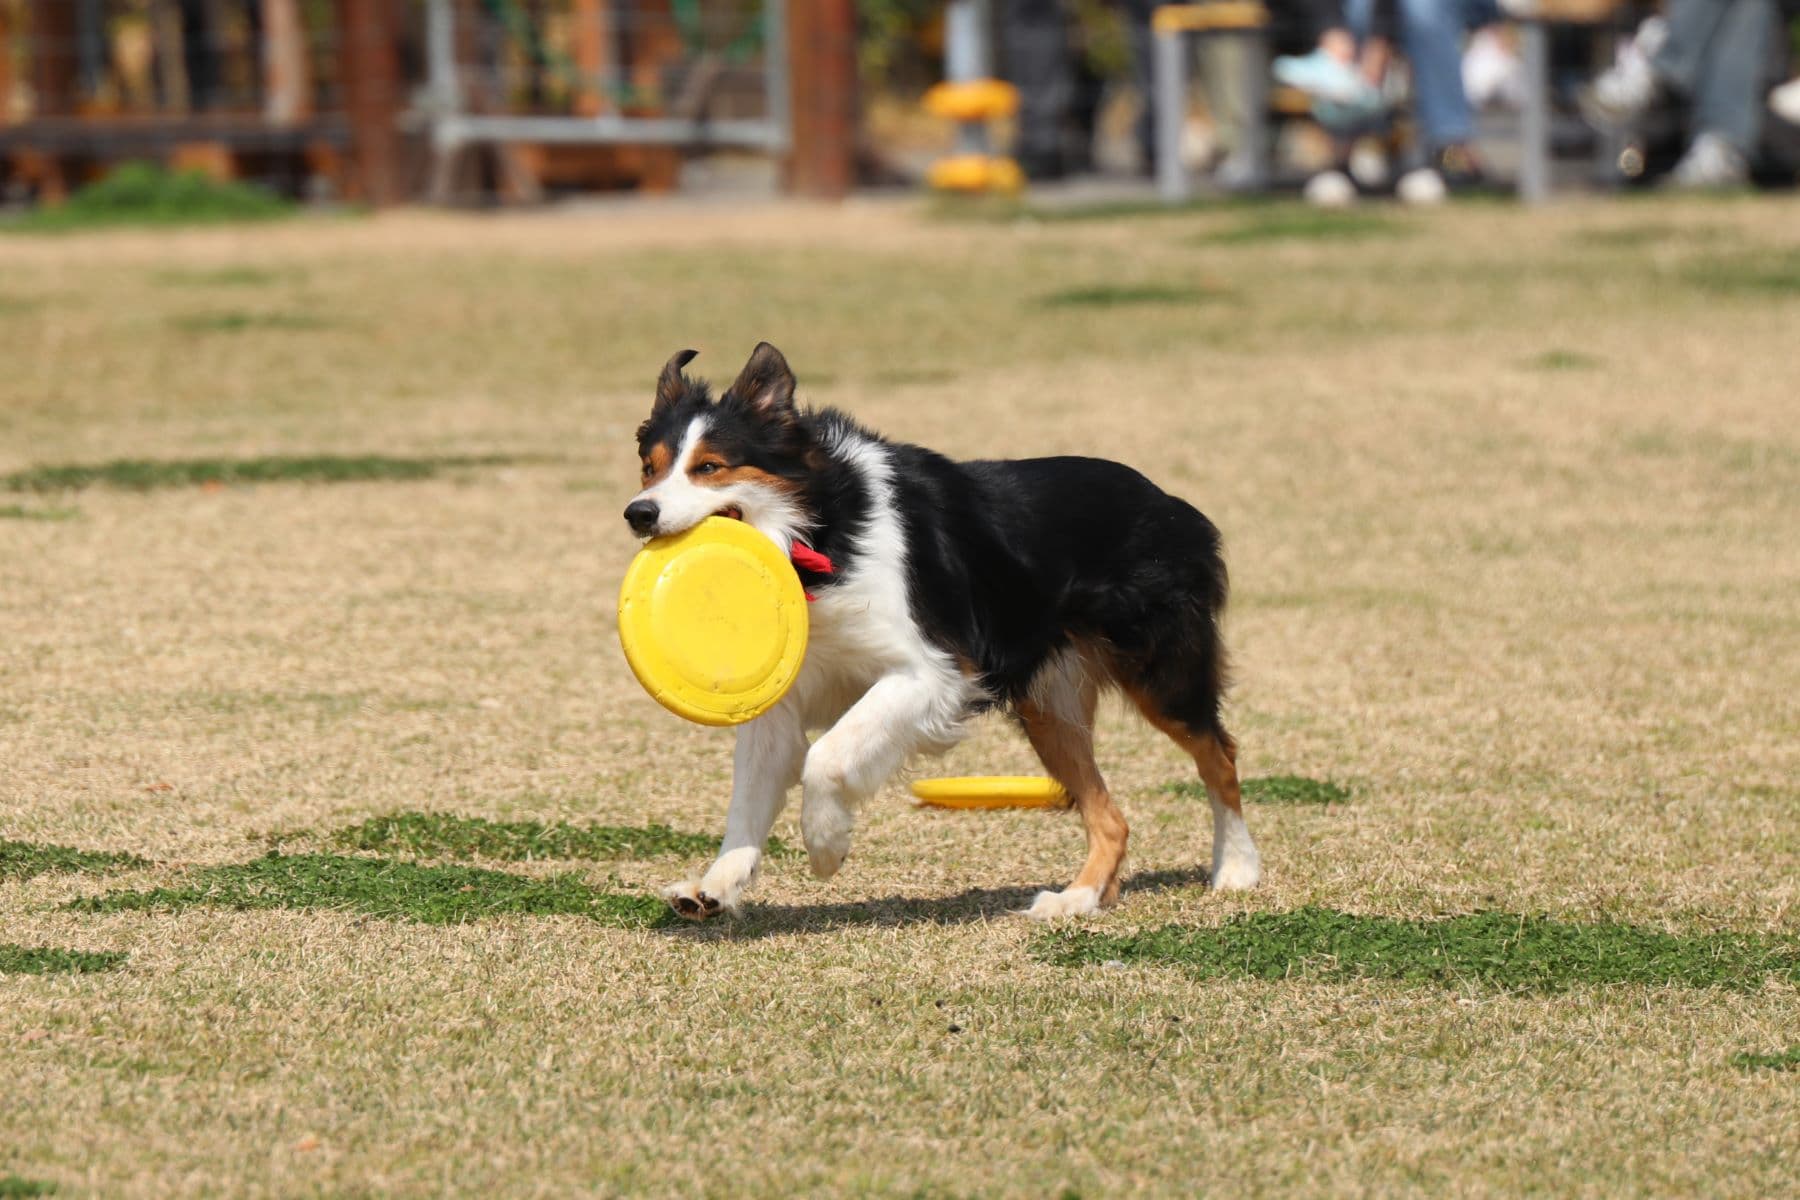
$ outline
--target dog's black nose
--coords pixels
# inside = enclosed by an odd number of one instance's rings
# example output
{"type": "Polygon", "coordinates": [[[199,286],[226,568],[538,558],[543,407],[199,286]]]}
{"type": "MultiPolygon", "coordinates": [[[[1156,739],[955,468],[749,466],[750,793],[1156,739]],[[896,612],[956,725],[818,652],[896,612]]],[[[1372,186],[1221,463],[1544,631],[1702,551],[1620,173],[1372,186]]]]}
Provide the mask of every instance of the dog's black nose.
{"type": "Polygon", "coordinates": [[[636,500],[627,506],[624,515],[633,531],[640,535],[649,535],[653,530],[659,515],[659,507],[654,501],[644,500],[636,500]]]}

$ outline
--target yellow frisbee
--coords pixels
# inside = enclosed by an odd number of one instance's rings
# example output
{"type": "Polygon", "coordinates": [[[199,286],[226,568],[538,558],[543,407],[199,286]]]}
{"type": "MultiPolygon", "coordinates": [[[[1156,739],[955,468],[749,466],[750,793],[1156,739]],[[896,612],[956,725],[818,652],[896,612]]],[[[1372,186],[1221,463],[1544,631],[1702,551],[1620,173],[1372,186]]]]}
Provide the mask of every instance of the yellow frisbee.
{"type": "Polygon", "coordinates": [[[938,807],[965,809],[1035,808],[1061,808],[1069,806],[1070,798],[1062,786],[1050,778],[1019,776],[994,776],[990,777],[954,777],[915,780],[911,785],[912,792],[921,803],[938,807]]]}
{"type": "Polygon", "coordinates": [[[809,628],[805,593],[792,565],[766,536],[743,522],[714,516],[682,533],[650,540],[628,566],[619,597],[619,635],[626,658],[637,679],[657,702],[690,721],[715,726],[737,725],[760,715],[780,700],[796,678],[805,655],[809,628]]]}

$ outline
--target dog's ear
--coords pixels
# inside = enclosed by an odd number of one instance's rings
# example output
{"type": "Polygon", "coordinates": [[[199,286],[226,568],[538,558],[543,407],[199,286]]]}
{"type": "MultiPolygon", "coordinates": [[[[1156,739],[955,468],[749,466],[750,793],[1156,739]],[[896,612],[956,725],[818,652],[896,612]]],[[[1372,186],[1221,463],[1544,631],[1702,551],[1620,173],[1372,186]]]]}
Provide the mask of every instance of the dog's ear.
{"type": "Polygon", "coordinates": [[[788,422],[795,418],[795,378],[786,360],[779,350],[767,342],[760,342],[727,394],[758,417],[788,422]]]}
{"type": "Polygon", "coordinates": [[[681,370],[699,353],[691,348],[676,353],[665,363],[658,380],[652,414],[654,415],[681,400],[688,390],[688,384],[681,370]]]}

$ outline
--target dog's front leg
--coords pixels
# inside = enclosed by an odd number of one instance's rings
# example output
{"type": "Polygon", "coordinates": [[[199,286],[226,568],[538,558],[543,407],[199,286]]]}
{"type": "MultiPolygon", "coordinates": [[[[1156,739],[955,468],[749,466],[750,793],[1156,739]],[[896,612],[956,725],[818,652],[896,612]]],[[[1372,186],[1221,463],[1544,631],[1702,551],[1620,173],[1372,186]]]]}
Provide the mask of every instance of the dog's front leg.
{"type": "Polygon", "coordinates": [[[815,876],[828,879],[837,872],[849,850],[854,809],[901,767],[909,755],[924,745],[948,745],[960,725],[964,702],[960,677],[907,672],[881,677],[807,752],[803,774],[802,834],[815,876]]]}
{"type": "Polygon", "coordinates": [[[761,717],[738,728],[734,760],[733,792],[719,855],[702,878],[669,885],[662,893],[677,913],[692,920],[704,920],[724,909],[737,911],[758,870],[766,840],[792,786],[798,781],[808,746],[798,714],[782,704],[761,717]]]}

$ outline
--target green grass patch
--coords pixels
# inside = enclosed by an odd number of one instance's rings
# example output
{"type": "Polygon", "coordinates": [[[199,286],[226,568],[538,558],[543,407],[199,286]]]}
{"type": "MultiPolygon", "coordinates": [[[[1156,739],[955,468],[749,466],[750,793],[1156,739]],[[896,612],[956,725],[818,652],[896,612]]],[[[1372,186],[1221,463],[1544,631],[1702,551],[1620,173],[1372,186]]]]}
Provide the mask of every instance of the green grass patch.
{"type": "MultiPolygon", "coordinates": [[[[334,833],[332,843],[343,849],[379,852],[401,851],[425,857],[478,858],[513,861],[570,859],[599,861],[710,854],[717,848],[717,836],[681,832],[659,824],[643,826],[580,826],[562,822],[515,821],[506,822],[425,812],[402,812],[374,818],[334,833]]],[[[778,838],[771,838],[767,851],[772,855],[790,855],[795,852],[778,838]]]]}
{"type": "Polygon", "coordinates": [[[128,163],[117,168],[101,180],[78,190],[61,206],[39,208],[0,227],[25,232],[61,232],[121,226],[164,226],[270,220],[295,213],[296,205],[264,189],[246,183],[217,181],[199,172],[173,172],[145,163],[128,163]]]}
{"type": "Polygon", "coordinates": [[[1784,253],[1766,253],[1753,256],[1715,257],[1689,267],[1684,277],[1693,285],[1709,292],[1758,296],[1800,295],[1800,252],[1791,251],[1784,253]]]}
{"type": "Polygon", "coordinates": [[[1100,285],[1053,292],[1037,297],[1037,306],[1048,308],[1104,308],[1157,305],[1184,305],[1201,303],[1217,298],[1217,294],[1199,288],[1158,285],[1100,285]]]}
{"type": "Polygon", "coordinates": [[[1730,1061],[1733,1066],[1743,1069],[1752,1070],[1800,1071],[1800,1046],[1796,1046],[1780,1052],[1770,1053],[1745,1052],[1733,1056],[1730,1061]]]}
{"type": "Polygon", "coordinates": [[[279,909],[352,911],[383,919],[416,921],[429,924],[457,924],[504,915],[574,915],[621,927],[650,927],[673,918],[660,898],[606,892],[593,887],[573,873],[538,879],[465,866],[425,866],[412,863],[323,854],[284,855],[273,853],[248,863],[205,868],[192,872],[184,885],[140,891],[124,891],[72,901],[65,909],[78,912],[173,911],[196,907],[258,910],[279,909]]]}
{"type": "Polygon", "coordinates": [[[1409,232],[1409,227],[1378,214],[1334,211],[1304,206],[1286,206],[1256,210],[1227,228],[1202,233],[1195,240],[1201,244],[1232,245],[1288,241],[1353,241],[1399,236],[1409,232]]]}
{"type": "Polygon", "coordinates": [[[279,282],[292,274],[246,265],[233,265],[214,268],[174,269],[155,272],[150,278],[153,282],[163,286],[208,288],[255,287],[279,282]]]}
{"type": "MultiPolygon", "coordinates": [[[[1243,778],[1240,785],[1242,799],[1253,803],[1303,806],[1347,803],[1351,797],[1350,789],[1334,782],[1291,775],[1243,778]]],[[[1203,800],[1208,798],[1203,783],[1193,780],[1182,780],[1165,785],[1165,792],[1190,798],[1203,800]]]]}
{"type": "Polygon", "coordinates": [[[1602,360],[1596,356],[1578,351],[1563,349],[1551,349],[1533,357],[1525,362],[1528,367],[1539,370],[1554,371],[1586,370],[1596,368],[1602,365],[1602,360]]]}
{"type": "Polygon", "coordinates": [[[42,874],[81,872],[93,873],[149,866],[150,862],[132,854],[83,850],[52,844],[43,844],[0,839],[0,879],[28,879],[42,874]]]}
{"type": "Polygon", "coordinates": [[[30,508],[16,504],[0,505],[0,520],[64,521],[73,519],[79,516],[79,511],[72,508],[55,507],[41,508],[30,508]]]}
{"type": "Polygon", "coordinates": [[[12,1174],[0,1175],[0,1200],[9,1200],[15,1198],[48,1196],[54,1194],[57,1190],[54,1184],[26,1179],[12,1174]]]}
{"type": "Polygon", "coordinates": [[[1575,230],[1568,235],[1572,241],[1591,246],[1609,249],[1640,249],[1659,244],[1680,245],[1697,245],[1713,243],[1738,237],[1737,232],[1728,227],[1716,225],[1688,225],[1660,222],[1599,227],[1575,230]]]}
{"type": "Polygon", "coordinates": [[[21,492],[77,491],[96,486],[138,491],[210,484],[232,485],[266,483],[328,483],[426,480],[447,469],[501,466],[518,461],[508,456],[446,456],[407,458],[378,455],[315,455],[311,456],[276,456],[246,459],[120,460],[95,464],[43,465],[0,476],[0,489],[21,492]]]}
{"type": "Polygon", "coordinates": [[[1800,984],[1800,941],[1730,933],[1676,935],[1649,928],[1613,923],[1568,923],[1551,918],[1489,911],[1443,919],[1403,919],[1358,915],[1310,905],[1290,912],[1242,914],[1217,927],[1173,926],[1120,936],[1072,930],[1040,936],[1033,949],[1050,962],[1070,966],[1110,962],[1177,966],[1201,978],[1311,979],[1324,980],[1368,979],[1534,993],[1560,992],[1578,986],[1636,985],[1753,990],[1769,977],[1800,984]]]}
{"type": "Polygon", "coordinates": [[[170,326],[187,333],[231,333],[258,330],[297,331],[313,331],[332,327],[332,322],[313,314],[284,312],[257,312],[234,310],[221,312],[181,314],[170,319],[170,326]]]}
{"type": "Polygon", "coordinates": [[[93,973],[111,970],[123,964],[129,956],[115,952],[91,952],[53,948],[30,948],[14,944],[0,943],[0,974],[44,975],[70,973],[93,973]]]}

